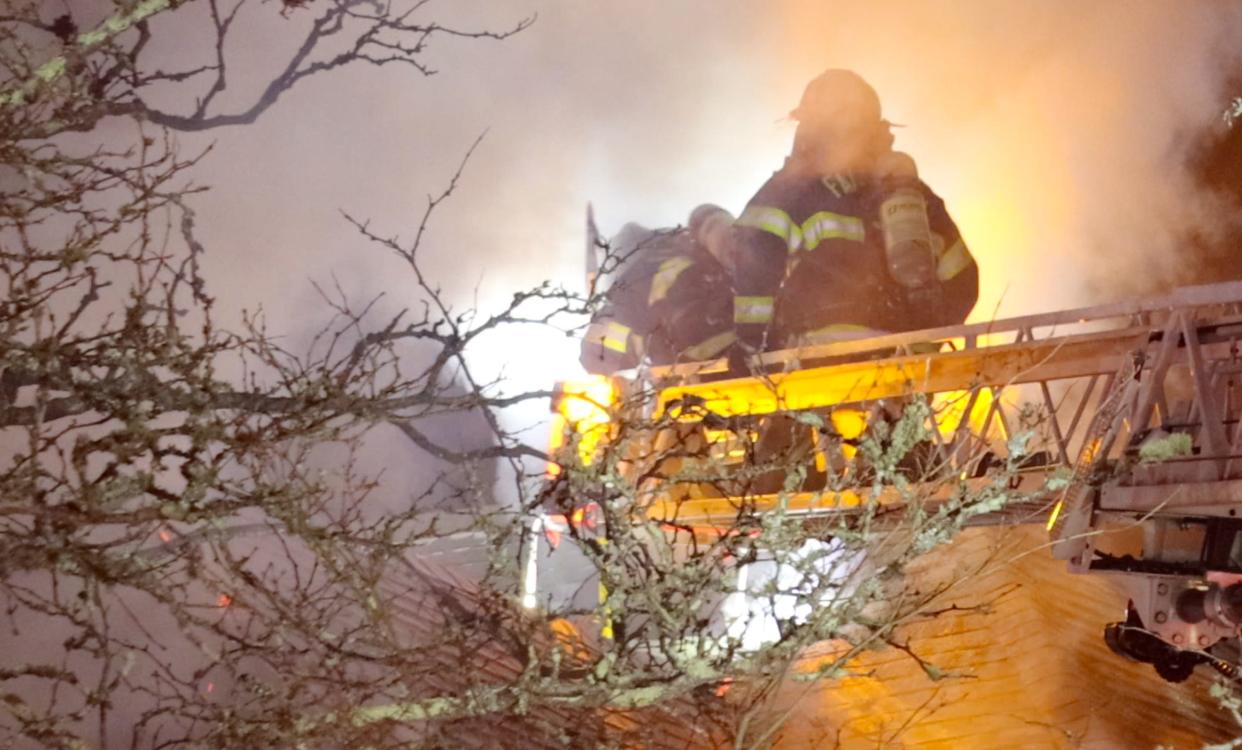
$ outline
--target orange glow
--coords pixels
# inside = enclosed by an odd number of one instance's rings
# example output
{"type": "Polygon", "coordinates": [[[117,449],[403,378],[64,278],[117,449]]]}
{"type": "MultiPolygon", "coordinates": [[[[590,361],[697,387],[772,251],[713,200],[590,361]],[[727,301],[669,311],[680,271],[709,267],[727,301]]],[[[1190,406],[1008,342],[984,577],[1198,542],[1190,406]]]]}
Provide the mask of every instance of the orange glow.
{"type": "Polygon", "coordinates": [[[161,528],[158,533],[158,535],[162,542],[167,544],[172,540],[173,536],[171,532],[166,528],[161,528]]]}
{"type": "Polygon", "coordinates": [[[558,548],[562,539],[562,532],[556,529],[545,526],[544,533],[550,547],[554,550],[558,548]]]}
{"type": "Polygon", "coordinates": [[[555,618],[548,622],[549,628],[556,636],[564,641],[577,642],[581,640],[581,633],[575,625],[567,619],[561,618],[555,618]]]}
{"type": "Polygon", "coordinates": [[[562,382],[559,386],[559,395],[553,407],[572,424],[602,422],[608,419],[607,411],[617,400],[617,389],[612,380],[605,376],[588,376],[579,380],[562,382]]]}
{"type": "Polygon", "coordinates": [[[553,478],[559,475],[562,469],[560,465],[554,459],[558,452],[564,447],[567,432],[569,428],[566,420],[562,414],[555,413],[550,424],[549,441],[547,453],[549,459],[546,465],[546,473],[549,478],[553,478]]]}
{"type": "Polygon", "coordinates": [[[217,598],[216,603],[219,608],[226,608],[230,606],[233,601],[232,597],[227,594],[221,593],[217,598]]]}
{"type": "Polygon", "coordinates": [[[977,390],[977,395],[971,405],[971,391],[955,391],[938,394],[933,399],[932,406],[937,426],[942,436],[949,439],[959,428],[964,426],[979,436],[983,433],[986,421],[994,401],[993,390],[986,388],[982,388],[977,390]],[[969,404],[970,414],[965,413],[969,404]]]}
{"type": "MultiPolygon", "coordinates": [[[[835,431],[845,440],[855,440],[861,437],[867,426],[867,413],[861,410],[845,408],[837,408],[830,413],[830,421],[835,431]]],[[[847,462],[851,460],[858,454],[855,446],[843,443],[838,448],[847,462]]],[[[827,456],[817,450],[816,457],[816,468],[821,471],[826,471],[828,466],[827,456]]]]}
{"type": "MultiPolygon", "coordinates": [[[[1055,37],[1048,37],[1049,58],[1036,70],[1007,34],[958,34],[970,43],[948,45],[928,28],[994,30],[1000,15],[1019,28],[1028,23],[1034,35],[1051,34],[1058,11],[1045,11],[1046,3],[1033,3],[998,14],[989,3],[826,3],[821,0],[790,0],[771,12],[779,41],[765,58],[771,65],[761,96],[753,105],[777,119],[796,106],[805,84],[829,66],[855,69],[878,91],[885,117],[907,126],[896,130],[894,147],[915,157],[921,177],[944,199],[981,271],[980,300],[970,316],[972,321],[1066,307],[1083,302],[1076,278],[1086,269],[1090,242],[1083,230],[1132,213],[1112,208],[1116,195],[1170,193],[1181,185],[1156,173],[1158,161],[1126,158],[1151,149],[1153,136],[1179,130],[1168,122],[1136,128],[1134,111],[1159,108],[1138,68],[1086,62],[1108,47],[1093,42],[1088,49],[1062,48],[1055,37]],[[884,29],[876,33],[857,33],[857,29],[884,29]],[[1096,169],[1080,169],[1083,162],[1098,165],[1096,169]],[[1101,168],[1111,158],[1116,168],[1101,168]]],[[[1128,15],[1116,43],[1126,50],[1141,49],[1137,41],[1156,31],[1180,13],[1151,7],[1128,15]]],[[[771,149],[788,148],[794,124],[771,128],[771,149]]],[[[1144,226],[1168,222],[1168,215],[1154,210],[1144,226]]],[[[780,163],[768,156],[769,171],[780,163]]],[[[1132,58],[1117,49],[1118,60],[1132,58]]]]}
{"type": "Polygon", "coordinates": [[[585,640],[578,626],[565,618],[556,618],[547,623],[552,635],[560,645],[564,652],[573,658],[582,661],[589,661],[592,657],[592,653],[586,646],[585,640]]]}
{"type": "MultiPolygon", "coordinates": [[[[572,432],[577,438],[577,456],[583,465],[590,465],[594,459],[598,446],[606,434],[611,420],[610,411],[619,399],[619,392],[615,382],[604,376],[590,376],[580,380],[563,382],[558,385],[557,394],[553,399],[554,416],[550,438],[549,455],[553,456],[567,444],[567,435],[572,432]]],[[[560,473],[560,466],[549,465],[548,470],[550,477],[560,473]]]]}
{"type": "Polygon", "coordinates": [[[703,435],[710,447],[712,457],[717,460],[733,462],[746,456],[747,442],[752,443],[758,439],[758,434],[753,430],[748,432],[744,437],[729,429],[715,429],[703,427],[703,435]]]}
{"type": "Polygon", "coordinates": [[[830,415],[832,425],[834,429],[842,438],[850,440],[860,438],[867,425],[867,413],[858,409],[839,408],[833,410],[830,415]]]}
{"type": "Polygon", "coordinates": [[[1102,449],[1103,445],[1103,441],[1099,438],[1095,438],[1086,445],[1084,447],[1079,461],[1085,465],[1094,461],[1102,449]]]}
{"type": "Polygon", "coordinates": [[[980,269],[981,279],[981,298],[969,317],[973,321],[984,321],[1018,311],[1031,312],[1044,308],[1060,306],[1059,302],[1050,305],[1045,301],[1030,298],[1026,288],[1009,288],[1015,273],[1022,273],[1024,264],[1032,264],[1030,248],[1031,238],[1040,234],[1031,224],[1013,191],[981,190],[972,185],[955,186],[950,209],[968,246],[980,269]]]}

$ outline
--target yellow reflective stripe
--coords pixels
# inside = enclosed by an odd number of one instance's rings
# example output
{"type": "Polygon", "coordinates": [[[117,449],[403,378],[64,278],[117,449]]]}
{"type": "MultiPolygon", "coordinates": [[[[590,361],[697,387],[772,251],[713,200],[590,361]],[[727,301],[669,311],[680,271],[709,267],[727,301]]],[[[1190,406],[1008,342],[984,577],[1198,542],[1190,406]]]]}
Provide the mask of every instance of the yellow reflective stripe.
{"type": "Polygon", "coordinates": [[[813,250],[823,241],[829,239],[843,239],[860,242],[864,241],[865,233],[865,226],[861,219],[857,217],[843,215],[825,211],[816,213],[804,222],[801,229],[805,249],[813,250]]]}
{"type": "Polygon", "coordinates": [[[606,326],[601,342],[604,347],[622,354],[626,353],[628,348],[628,340],[631,330],[629,327],[614,321],[609,321],[606,326]]]}
{"type": "Polygon", "coordinates": [[[653,305],[666,297],[670,289],[680,275],[694,263],[683,255],[664,260],[654,275],[649,293],[648,305],[653,305]]]}
{"type": "Polygon", "coordinates": [[[767,323],[772,319],[774,307],[774,296],[736,296],[734,300],[734,323],[767,323]]]}
{"type": "Polygon", "coordinates": [[[744,211],[736,224],[766,231],[784,240],[788,251],[792,253],[802,249],[813,250],[822,242],[829,239],[842,239],[861,242],[865,239],[865,225],[861,218],[824,211],[817,212],[799,226],[784,210],[765,206],[751,206],[744,211]]]}
{"type": "Polygon", "coordinates": [[[961,238],[958,238],[952,246],[941,255],[937,268],[937,276],[942,281],[947,281],[953,278],[969,267],[973,261],[961,238]]]}
{"type": "Polygon", "coordinates": [[[684,358],[692,361],[709,359],[719,354],[736,340],[735,332],[731,330],[726,330],[686,349],[682,354],[684,358]]]}
{"type": "Polygon", "coordinates": [[[793,252],[802,246],[802,230],[785,211],[776,208],[763,206],[751,206],[746,208],[737,221],[736,225],[756,228],[770,233],[785,241],[788,251],[793,252]]]}

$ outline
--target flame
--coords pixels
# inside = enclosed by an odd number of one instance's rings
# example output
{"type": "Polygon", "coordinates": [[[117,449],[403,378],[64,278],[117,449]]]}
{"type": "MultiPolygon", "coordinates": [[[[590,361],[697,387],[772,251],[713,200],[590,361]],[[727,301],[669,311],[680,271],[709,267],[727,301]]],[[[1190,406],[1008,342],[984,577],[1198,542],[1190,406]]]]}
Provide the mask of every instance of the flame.
{"type": "Polygon", "coordinates": [[[546,464],[546,474],[549,479],[554,478],[560,474],[562,470],[560,464],[553,460],[560,450],[565,446],[569,425],[563,414],[555,413],[550,425],[547,454],[549,458],[546,464]]]}
{"type": "Polygon", "coordinates": [[[616,386],[611,379],[605,376],[589,376],[578,380],[564,381],[559,384],[559,396],[554,408],[572,425],[604,423],[608,421],[608,409],[616,402],[618,395],[616,386]]]}
{"type": "MultiPolygon", "coordinates": [[[[605,376],[590,376],[578,380],[561,382],[557,388],[557,394],[553,400],[554,417],[549,442],[549,455],[555,457],[556,453],[567,445],[567,436],[572,433],[577,436],[577,450],[578,458],[584,466],[593,463],[598,446],[607,433],[611,419],[610,410],[619,399],[619,390],[613,380],[605,376]]],[[[549,462],[548,476],[557,476],[562,468],[557,464],[549,462]]]]}
{"type": "Polygon", "coordinates": [[[227,608],[231,605],[233,601],[232,597],[227,594],[221,593],[216,600],[217,607],[222,608],[227,608]]]}

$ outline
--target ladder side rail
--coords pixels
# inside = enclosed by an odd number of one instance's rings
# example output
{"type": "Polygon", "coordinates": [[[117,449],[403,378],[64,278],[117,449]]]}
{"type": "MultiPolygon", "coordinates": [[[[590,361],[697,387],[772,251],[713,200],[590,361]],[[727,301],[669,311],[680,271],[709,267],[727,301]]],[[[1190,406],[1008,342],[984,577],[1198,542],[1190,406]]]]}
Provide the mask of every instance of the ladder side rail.
{"type": "MultiPolygon", "coordinates": [[[[911,357],[897,357],[813,368],[828,372],[840,368],[866,369],[897,368],[918,360],[925,363],[903,387],[871,392],[862,387],[857,398],[845,397],[814,408],[873,405],[876,401],[916,392],[932,395],[960,390],[969,393],[965,415],[955,431],[960,434],[984,386],[994,394],[981,439],[990,440],[993,421],[1006,437],[1013,430],[1000,394],[1005,386],[1033,383],[1039,389],[1051,432],[1050,441],[1062,466],[1087,453],[1098,459],[1111,458],[1116,450],[1126,451],[1150,427],[1153,415],[1159,424],[1168,418],[1164,380],[1171,365],[1185,357],[1198,377],[1195,395],[1197,413],[1206,402],[1209,421],[1220,425],[1215,434],[1203,432],[1203,441],[1212,441],[1211,454],[1224,457],[1242,436],[1242,421],[1232,435],[1221,433],[1229,417],[1226,399],[1219,389],[1226,387],[1213,360],[1224,338],[1198,328],[1214,324],[1198,323],[1192,344],[1181,345],[1195,316],[1149,304],[1152,309],[1132,313],[1130,321],[1146,324],[1076,336],[1037,338],[1031,325],[1013,327],[1018,343],[911,357]],[[934,373],[937,362],[957,361],[961,366],[963,354],[980,366],[967,378],[970,367],[961,368],[957,381],[951,371],[934,373]],[[1056,358],[1061,347],[1081,347],[1085,344],[1105,344],[1097,352],[1088,348],[1075,352],[1079,359],[1067,363],[1056,358]],[[1134,373],[1121,366],[1123,358],[1141,354],[1134,373]],[[1111,407],[1117,408],[1105,425],[1100,423],[1101,413],[1111,407]],[[1053,386],[1067,386],[1059,400],[1053,398],[1053,386]],[[1046,360],[1021,359],[1023,354],[1046,354],[1046,360]],[[1126,374],[1124,386],[1117,378],[1126,374]],[[1087,383],[1080,391],[1076,382],[1087,383]],[[1102,379],[1105,387],[1096,394],[1102,379]],[[1068,413],[1068,426],[1062,419],[1068,413]]],[[[1217,299],[1181,299],[1189,304],[1221,305],[1217,299]]],[[[959,447],[938,439],[938,450],[942,455],[959,447]]],[[[769,386],[776,387],[785,373],[771,373],[769,386]]],[[[728,388],[730,383],[719,381],[705,386],[728,388]]],[[[1242,283],[1230,287],[1231,292],[1242,293],[1242,283]]],[[[1236,349],[1236,334],[1227,338],[1236,349]]],[[[784,410],[778,398],[773,409],[784,410]]],[[[1041,317],[1037,324],[1057,318],[1041,317]]],[[[1235,300],[1230,309],[1242,309],[1235,300]]],[[[978,344],[976,333],[968,343],[978,344]]]]}
{"type": "MultiPolygon", "coordinates": [[[[1052,337],[1064,332],[1065,326],[1101,325],[1120,320],[1121,327],[1129,327],[1136,318],[1149,325],[1152,314],[1203,308],[1222,308],[1235,314],[1242,314],[1242,281],[1181,288],[1162,296],[984,322],[903,332],[870,338],[828,343],[760,354],[754,359],[760,366],[774,366],[800,360],[840,357],[939,341],[962,340],[966,349],[986,349],[996,335],[1023,330],[1053,329],[1045,335],[1052,337]]],[[[728,362],[722,359],[651,368],[651,375],[657,379],[690,379],[703,375],[717,375],[728,370],[728,362]]]]}
{"type": "MultiPolygon", "coordinates": [[[[796,350],[801,358],[831,357],[940,340],[973,338],[977,340],[1011,332],[1016,334],[1019,340],[1036,340],[1035,329],[1052,329],[1117,321],[1123,327],[1151,327],[1150,313],[1166,313],[1177,310],[1210,307],[1237,307],[1242,305],[1242,281],[1194,287],[1184,287],[1164,296],[1011,318],[985,322],[903,332],[870,338],[804,347],[796,350]]],[[[771,352],[759,357],[765,363],[780,363],[779,352],[771,352]]]]}
{"type": "Polygon", "coordinates": [[[772,373],[761,376],[740,376],[716,381],[683,383],[675,381],[658,388],[657,414],[669,404],[690,397],[727,409],[721,400],[742,399],[754,413],[822,407],[921,393],[968,390],[974,387],[999,387],[1094,375],[1106,375],[1117,370],[1119,358],[1128,357],[1150,338],[1150,328],[1130,328],[1119,331],[1078,335],[969,351],[949,352],[811,367],[786,373],[772,373]]]}

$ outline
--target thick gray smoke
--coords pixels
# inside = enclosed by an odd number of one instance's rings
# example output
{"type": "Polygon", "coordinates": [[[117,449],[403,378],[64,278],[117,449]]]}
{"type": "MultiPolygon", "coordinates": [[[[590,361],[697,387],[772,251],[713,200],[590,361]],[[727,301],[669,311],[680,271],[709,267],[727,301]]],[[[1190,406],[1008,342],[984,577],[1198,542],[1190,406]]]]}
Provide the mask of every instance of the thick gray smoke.
{"type": "MultiPolygon", "coordinates": [[[[397,305],[407,288],[396,262],[363,247],[335,211],[344,207],[395,233],[411,234],[427,195],[444,185],[475,135],[488,132],[458,192],[433,225],[425,255],[433,273],[465,304],[506,299],[510,290],[548,277],[579,285],[583,204],[592,199],[606,233],[630,219],[652,226],[681,223],[694,204],[712,200],[736,211],[779,163],[793,134],[786,116],[805,82],[826,66],[854,67],[877,87],[889,117],[908,126],[898,132],[897,146],[915,155],[928,182],[945,197],[983,268],[977,319],[1089,303],[1124,293],[1116,273],[1177,275],[1179,262],[1172,239],[1186,227],[1212,223],[1213,205],[1191,187],[1182,166],[1188,134],[1212,122],[1227,99],[1219,89],[1230,40],[1242,38],[1242,7],[1220,2],[832,2],[643,2],[612,4],[527,0],[520,3],[446,3],[431,10],[446,18],[506,23],[532,11],[540,16],[532,29],[503,44],[440,41],[432,56],[439,74],[427,80],[397,69],[348,71],[297,90],[256,126],[212,135],[219,141],[204,178],[216,188],[202,203],[217,278],[228,303],[251,305],[265,299],[275,326],[296,325],[317,302],[304,280],[335,273],[356,293],[386,288],[397,305]]],[[[573,343],[556,335],[498,341],[485,363],[532,383],[575,373],[573,343]],[[540,346],[540,358],[522,355],[540,346]]]]}

